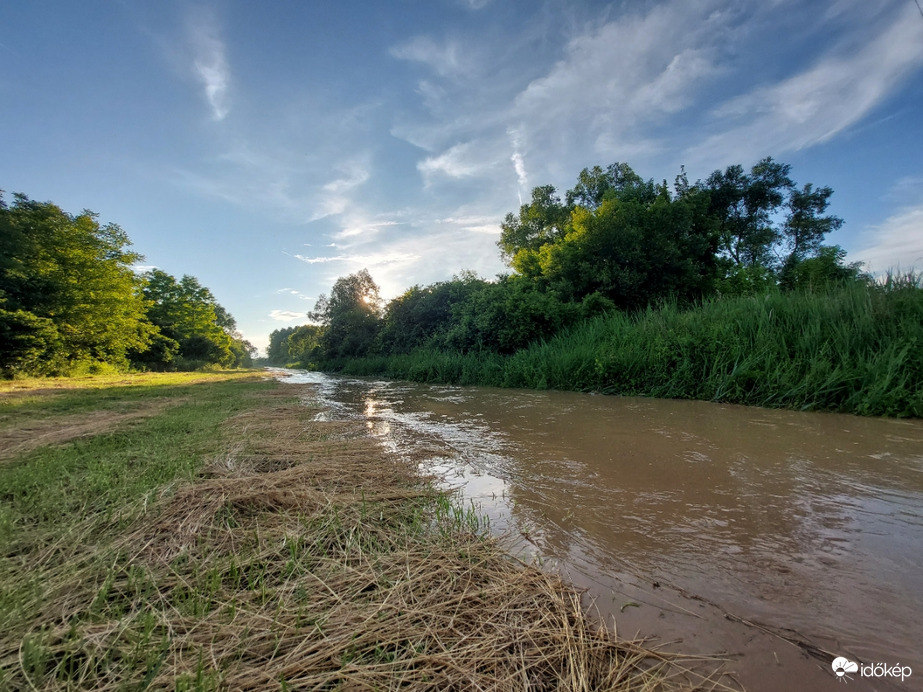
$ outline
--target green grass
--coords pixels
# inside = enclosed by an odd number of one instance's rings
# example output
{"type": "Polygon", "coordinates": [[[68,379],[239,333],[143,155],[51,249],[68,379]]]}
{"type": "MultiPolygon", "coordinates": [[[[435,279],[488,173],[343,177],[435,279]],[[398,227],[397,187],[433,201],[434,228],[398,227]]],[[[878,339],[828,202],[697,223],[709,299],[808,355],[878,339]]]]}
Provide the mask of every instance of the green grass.
{"type": "Polygon", "coordinates": [[[633,315],[618,313],[594,318],[505,358],[493,353],[458,353],[427,350],[387,358],[379,357],[329,364],[348,375],[376,375],[425,382],[603,392],[613,394],[710,400],[771,407],[835,411],[874,416],[923,416],[923,290],[917,277],[905,277],[875,288],[855,285],[823,293],[781,293],[711,300],[695,308],[685,310],[670,304],[633,315]]]}
{"type": "Polygon", "coordinates": [[[69,522],[76,511],[83,518],[113,513],[113,507],[131,504],[162,485],[194,475],[208,451],[221,449],[219,423],[246,405],[245,393],[263,390],[269,385],[248,375],[199,377],[168,375],[114,386],[97,381],[87,383],[88,387],[63,389],[61,395],[28,397],[25,403],[0,399],[0,428],[21,424],[33,418],[92,411],[121,410],[154,398],[179,401],[154,417],[85,439],[79,439],[62,446],[41,447],[24,456],[0,464],[0,542],[22,538],[24,528],[41,523],[46,531],[50,524],[69,522]]]}
{"type": "MultiPolygon", "coordinates": [[[[273,385],[251,375],[229,374],[205,378],[186,376],[146,376],[118,386],[97,379],[64,389],[60,395],[25,395],[26,404],[0,395],[4,427],[28,423],[31,419],[135,405],[153,397],[181,402],[165,408],[154,417],[130,423],[101,434],[55,446],[41,447],[19,457],[0,461],[0,630],[24,635],[25,621],[46,596],[46,584],[42,576],[50,565],[76,558],[74,580],[79,580],[80,569],[94,562],[96,547],[104,545],[145,511],[145,507],[176,482],[195,477],[203,463],[226,447],[221,422],[250,405],[249,397],[273,385]]],[[[96,565],[89,574],[106,574],[105,565],[96,565]]]]}
{"type": "Polygon", "coordinates": [[[14,422],[14,416],[47,415],[115,407],[129,402],[159,397],[178,395],[180,389],[194,385],[251,377],[254,371],[229,371],[222,373],[185,372],[181,373],[146,373],[77,377],[33,378],[10,380],[0,380],[0,424],[14,422]]]}

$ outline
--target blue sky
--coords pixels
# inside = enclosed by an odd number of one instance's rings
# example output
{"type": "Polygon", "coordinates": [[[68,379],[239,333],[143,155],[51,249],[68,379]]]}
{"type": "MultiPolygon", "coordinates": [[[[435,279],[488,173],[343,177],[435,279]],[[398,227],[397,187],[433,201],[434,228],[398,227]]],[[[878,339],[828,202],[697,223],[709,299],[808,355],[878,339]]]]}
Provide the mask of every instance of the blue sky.
{"type": "Polygon", "coordinates": [[[245,337],[264,347],[272,330],[306,322],[305,314],[338,277],[368,267],[386,298],[470,268],[489,278],[504,269],[496,246],[500,221],[539,185],[554,184],[563,194],[583,167],[626,161],[643,177],[672,180],[683,164],[692,180],[734,163],[749,167],[765,155],[792,164],[795,181],[833,187],[831,210],[847,223],[827,239],[874,269],[923,267],[923,12],[915,0],[746,1],[682,0],[616,2],[519,0],[235,1],[33,0],[5,5],[0,22],[0,189],[54,202],[73,213],[88,208],[125,228],[149,266],[198,277],[236,318],[245,337]]]}

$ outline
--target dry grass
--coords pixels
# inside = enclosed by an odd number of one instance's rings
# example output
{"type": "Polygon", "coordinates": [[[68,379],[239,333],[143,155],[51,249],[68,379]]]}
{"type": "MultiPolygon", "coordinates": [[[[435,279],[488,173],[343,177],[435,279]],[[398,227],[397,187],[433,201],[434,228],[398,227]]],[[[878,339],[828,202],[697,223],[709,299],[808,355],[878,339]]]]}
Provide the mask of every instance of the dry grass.
{"type": "MultiPolygon", "coordinates": [[[[67,416],[20,421],[0,429],[0,461],[24,455],[33,450],[43,446],[64,444],[79,438],[94,436],[110,431],[127,423],[155,416],[168,406],[176,405],[182,403],[181,399],[156,399],[143,402],[133,402],[127,406],[128,410],[119,411],[101,410],[67,416]]],[[[28,394],[35,394],[37,390],[33,390],[28,394]]]]}
{"type": "Polygon", "coordinates": [[[9,682],[17,689],[374,690],[669,690],[719,686],[683,667],[690,663],[598,630],[581,613],[580,595],[555,576],[511,559],[484,533],[475,515],[455,507],[408,463],[386,455],[353,424],[313,422],[310,408],[290,404],[294,388],[279,386],[258,409],[227,422],[239,434],[226,453],[211,462],[198,482],[165,490],[130,531],[115,538],[105,555],[76,556],[49,564],[44,577],[52,582],[31,632],[1,641],[0,666],[10,672],[9,682]]]}

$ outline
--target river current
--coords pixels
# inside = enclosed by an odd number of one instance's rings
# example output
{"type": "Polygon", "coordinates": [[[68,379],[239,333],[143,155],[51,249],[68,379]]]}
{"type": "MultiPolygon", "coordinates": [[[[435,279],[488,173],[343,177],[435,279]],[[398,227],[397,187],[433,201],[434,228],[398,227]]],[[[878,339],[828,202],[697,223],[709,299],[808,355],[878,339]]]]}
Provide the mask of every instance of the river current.
{"type": "MultiPolygon", "coordinates": [[[[747,689],[835,689],[829,653],[855,660],[911,666],[919,684],[923,676],[923,422],[863,418],[845,415],[770,410],[714,403],[451,386],[334,377],[297,371],[276,371],[286,381],[315,383],[329,418],[360,419],[391,453],[409,456],[457,491],[460,501],[475,507],[520,558],[557,570],[588,593],[594,609],[623,635],[654,636],[670,648],[695,653],[723,653],[747,689]]],[[[852,689],[914,689],[910,681],[859,679],[852,689]]]]}

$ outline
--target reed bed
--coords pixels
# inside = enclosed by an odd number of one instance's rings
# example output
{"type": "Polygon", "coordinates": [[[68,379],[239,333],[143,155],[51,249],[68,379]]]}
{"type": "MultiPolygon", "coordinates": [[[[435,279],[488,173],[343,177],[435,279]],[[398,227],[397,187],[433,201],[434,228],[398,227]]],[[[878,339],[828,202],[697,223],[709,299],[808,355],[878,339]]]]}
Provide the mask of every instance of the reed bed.
{"type": "Polygon", "coordinates": [[[387,456],[355,425],[315,421],[311,407],[291,405],[291,388],[280,386],[265,396],[264,405],[227,421],[232,434],[226,452],[212,459],[195,482],[164,488],[131,526],[96,551],[70,550],[36,560],[45,588],[23,632],[7,631],[0,639],[0,666],[9,689],[188,690],[671,690],[720,688],[716,662],[667,654],[641,642],[621,640],[583,615],[580,595],[556,576],[510,558],[487,534],[474,513],[457,507],[420,474],[411,460],[387,456]]]}
{"type": "Polygon", "coordinates": [[[669,303],[632,314],[618,313],[594,317],[506,357],[493,353],[463,353],[424,349],[405,354],[332,363],[332,368],[353,375],[379,375],[422,382],[602,392],[612,394],[708,400],[778,408],[832,411],[874,416],[923,417],[923,276],[910,274],[902,276],[892,275],[880,284],[857,283],[822,291],[714,298],[687,309],[669,303]]]}

